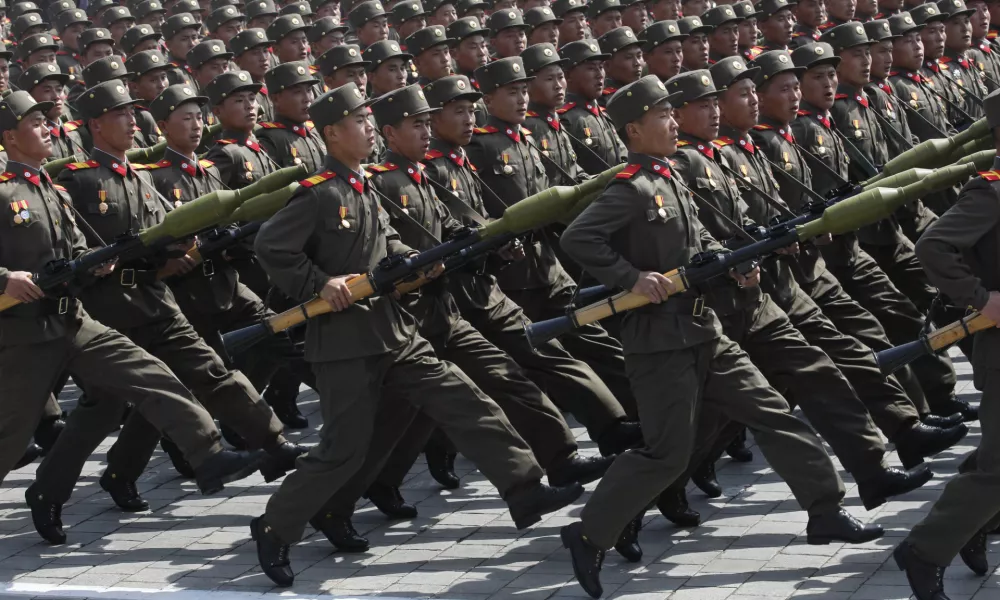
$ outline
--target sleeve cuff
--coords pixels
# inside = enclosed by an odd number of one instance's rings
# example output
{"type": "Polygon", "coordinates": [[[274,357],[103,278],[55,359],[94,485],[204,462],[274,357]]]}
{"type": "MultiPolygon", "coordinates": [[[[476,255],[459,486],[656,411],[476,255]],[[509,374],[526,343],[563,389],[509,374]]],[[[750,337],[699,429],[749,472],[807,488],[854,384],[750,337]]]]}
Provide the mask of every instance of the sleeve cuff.
{"type": "Polygon", "coordinates": [[[979,287],[975,290],[971,306],[977,310],[981,310],[988,303],[990,296],[990,292],[983,287],[979,287]]]}
{"type": "Polygon", "coordinates": [[[630,291],[635,285],[638,280],[640,273],[639,269],[630,268],[628,272],[619,279],[618,286],[628,291],[630,291]]]}

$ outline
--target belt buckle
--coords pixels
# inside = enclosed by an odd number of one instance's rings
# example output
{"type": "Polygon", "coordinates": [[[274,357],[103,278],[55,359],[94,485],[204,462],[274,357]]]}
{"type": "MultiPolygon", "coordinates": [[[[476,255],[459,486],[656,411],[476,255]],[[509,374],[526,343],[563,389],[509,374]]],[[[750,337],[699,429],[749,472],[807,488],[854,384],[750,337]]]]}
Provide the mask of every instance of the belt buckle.
{"type": "Polygon", "coordinates": [[[212,260],[205,260],[202,267],[203,275],[206,277],[211,277],[215,274],[214,267],[212,260]]]}
{"type": "Polygon", "coordinates": [[[58,305],[58,314],[63,315],[67,314],[69,309],[70,299],[67,295],[59,298],[58,305]]]}
{"type": "Polygon", "coordinates": [[[136,283],[135,276],[135,269],[122,269],[121,271],[120,282],[123,287],[134,287],[136,283]]]}
{"type": "Polygon", "coordinates": [[[698,296],[695,300],[692,312],[693,317],[701,317],[704,315],[705,305],[704,296],[698,296]]]}

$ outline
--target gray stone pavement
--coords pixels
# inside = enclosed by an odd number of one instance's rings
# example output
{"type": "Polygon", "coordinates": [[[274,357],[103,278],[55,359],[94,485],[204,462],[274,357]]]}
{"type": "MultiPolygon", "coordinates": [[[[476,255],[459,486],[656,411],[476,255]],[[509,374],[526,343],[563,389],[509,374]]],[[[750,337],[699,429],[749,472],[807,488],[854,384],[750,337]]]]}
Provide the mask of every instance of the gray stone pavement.
{"type": "MultiPolygon", "coordinates": [[[[464,485],[457,491],[440,491],[420,460],[404,486],[403,495],[418,506],[421,515],[412,521],[389,521],[368,503],[359,510],[354,523],[373,542],[371,552],[358,555],[337,554],[322,535],[314,534],[290,552],[297,579],[292,590],[279,590],[260,572],[248,529],[249,518],[259,514],[276,484],[265,484],[259,475],[231,485],[218,496],[202,497],[192,482],[178,478],[161,452],[138,484],[153,510],[139,514],[121,513],[97,484],[110,439],[88,463],[75,495],[63,512],[69,543],[53,547],[42,542],[33,529],[24,501],[24,490],[33,477],[33,465],[11,474],[0,488],[0,597],[24,597],[208,599],[350,597],[440,598],[454,600],[529,600],[585,598],[559,540],[559,527],[578,517],[581,503],[551,515],[529,530],[517,532],[492,486],[463,459],[458,462],[464,485]]],[[[891,551],[912,525],[922,518],[963,456],[979,443],[979,429],[976,423],[964,443],[932,461],[936,477],[924,488],[868,513],[862,507],[852,480],[841,470],[849,489],[847,506],[858,518],[885,526],[885,538],[859,546],[805,544],[806,513],[799,510],[788,489],[756,452],[752,464],[720,463],[719,478],[725,490],[724,497],[711,501],[692,487],[691,505],[702,513],[704,525],[692,530],[678,529],[654,512],[648,513],[640,538],[645,553],[641,563],[629,564],[610,551],[602,573],[605,597],[632,600],[778,600],[791,597],[830,600],[892,600],[910,597],[905,578],[890,559],[891,551]]],[[[958,561],[946,573],[948,592],[953,599],[1000,600],[1000,576],[976,577],[958,561]]],[[[968,363],[957,358],[962,397],[978,402],[968,363]]],[[[310,391],[300,402],[314,425],[318,425],[317,401],[310,391]]],[[[574,426],[585,453],[597,453],[581,427],[574,426]]],[[[315,426],[297,439],[308,444],[317,441],[315,426]]],[[[992,541],[990,563],[996,566],[998,545],[992,541]]]]}

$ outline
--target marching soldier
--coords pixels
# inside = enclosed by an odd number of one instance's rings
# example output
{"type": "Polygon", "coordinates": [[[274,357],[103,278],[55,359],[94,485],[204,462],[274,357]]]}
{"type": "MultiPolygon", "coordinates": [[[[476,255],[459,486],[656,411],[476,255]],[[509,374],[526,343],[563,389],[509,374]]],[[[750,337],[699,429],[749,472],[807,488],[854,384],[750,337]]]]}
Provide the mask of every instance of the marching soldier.
{"type": "Polygon", "coordinates": [[[820,28],[821,34],[829,30],[840,25],[850,22],[855,21],[855,13],[858,2],[850,0],[830,0],[826,2],[828,18],[825,24],[820,28]]]}
{"type": "Polygon", "coordinates": [[[113,6],[102,13],[99,18],[99,22],[110,31],[116,44],[120,44],[122,38],[125,32],[135,25],[135,20],[128,9],[122,6],[113,6]]]}
{"type": "Polygon", "coordinates": [[[377,41],[389,39],[387,14],[379,1],[370,0],[359,4],[348,14],[348,20],[357,37],[357,44],[363,49],[377,41]]]}
{"type": "Polygon", "coordinates": [[[559,26],[563,20],[556,16],[548,6],[539,6],[525,12],[523,18],[526,24],[531,27],[528,33],[527,46],[543,43],[549,43],[556,47],[559,47],[559,26]]]}
{"type": "Polygon", "coordinates": [[[527,75],[533,78],[528,87],[529,104],[524,125],[531,131],[534,142],[549,160],[544,161],[546,172],[550,182],[557,182],[561,185],[574,185],[588,177],[577,163],[577,156],[572,147],[572,141],[564,131],[557,109],[565,104],[566,92],[566,80],[562,69],[567,61],[561,58],[552,44],[539,44],[526,49],[522,56],[522,61],[527,75]]]}
{"type": "Polygon", "coordinates": [[[576,41],[562,47],[560,54],[566,60],[565,69],[567,85],[566,103],[557,110],[566,132],[570,136],[581,168],[589,174],[596,174],[622,162],[625,155],[624,147],[599,101],[605,82],[604,62],[611,56],[601,52],[597,41],[576,41]]]}
{"type": "Polygon", "coordinates": [[[375,98],[392,91],[406,86],[407,76],[406,64],[413,57],[402,51],[398,41],[384,40],[373,44],[366,48],[362,54],[364,65],[367,72],[367,79],[371,89],[371,97],[375,98]]]}
{"type": "Polygon", "coordinates": [[[320,56],[331,48],[345,44],[345,35],[349,28],[345,25],[342,25],[331,17],[325,17],[313,23],[308,31],[307,35],[313,57],[320,56]]]}
{"type": "Polygon", "coordinates": [[[983,70],[969,59],[972,46],[972,29],[970,18],[976,11],[971,8],[967,8],[965,2],[959,0],[957,5],[954,0],[941,0],[936,4],[941,12],[948,15],[945,25],[945,43],[944,54],[940,58],[940,63],[948,66],[947,74],[955,85],[959,86],[959,95],[963,100],[962,108],[976,119],[981,118],[984,114],[982,104],[984,97],[989,93],[983,75],[983,70]]]}
{"type": "MultiPolygon", "coordinates": [[[[685,265],[699,251],[722,248],[700,225],[689,197],[674,180],[666,157],[675,153],[677,134],[665,85],[654,77],[646,77],[620,91],[608,105],[616,126],[627,132],[630,166],[571,224],[561,240],[567,252],[607,287],[629,289],[650,299],[651,305],[625,315],[622,338],[628,349],[629,372],[643,415],[646,447],[621,454],[585,505],[580,521],[563,528],[561,538],[570,551],[577,581],[595,599],[602,594],[599,574],[605,550],[621,542],[623,529],[666,487],[686,469],[693,444],[698,402],[703,402],[754,428],[758,442],[777,472],[789,483],[801,506],[811,514],[807,533],[816,543],[823,539],[856,543],[882,536],[881,527],[863,525],[839,507],[843,487],[820,441],[808,427],[793,417],[784,399],[773,389],[736,344],[720,333],[721,326],[711,309],[698,310],[697,292],[691,291],[666,298],[672,287],[660,273],[685,265]],[[709,379],[700,373],[726,373],[709,379]],[[664,393],[664,378],[671,383],[669,393],[664,393]],[[611,263],[597,256],[613,256],[611,263]]],[[[749,279],[733,274],[741,284],[755,285],[755,273],[749,279]]]]}
{"type": "MultiPolygon", "coordinates": [[[[271,54],[270,50],[273,44],[268,38],[264,30],[255,28],[245,30],[236,35],[229,43],[229,47],[233,54],[237,68],[249,74],[255,82],[263,84],[266,72],[271,68],[271,54]]],[[[274,120],[274,110],[266,88],[262,86],[257,97],[259,116],[261,122],[274,120]]]]}
{"type": "Polygon", "coordinates": [[[682,42],[688,35],[681,33],[676,21],[660,21],[652,24],[640,34],[643,44],[642,48],[644,60],[647,66],[649,73],[657,76],[664,82],[681,72],[683,57],[682,42]]]}
{"type": "Polygon", "coordinates": [[[428,0],[427,7],[428,16],[427,21],[429,25],[439,25],[445,28],[452,23],[458,18],[454,3],[448,0],[428,0]]]}
{"type": "MultiPolygon", "coordinates": [[[[479,86],[475,78],[475,70],[489,62],[489,52],[487,44],[488,29],[485,29],[479,20],[473,17],[464,17],[447,26],[447,37],[452,40],[451,54],[455,61],[457,73],[466,76],[474,88],[478,90],[479,86]]],[[[481,126],[485,125],[488,113],[484,102],[480,99],[476,104],[476,125],[481,126]]]]}
{"type": "Polygon", "coordinates": [[[559,41],[563,45],[576,41],[580,41],[589,37],[589,31],[586,14],[588,3],[584,0],[557,0],[551,4],[553,13],[562,20],[559,27],[559,41]]]}
{"type": "Polygon", "coordinates": [[[279,167],[306,164],[310,171],[318,170],[323,161],[322,140],[309,116],[308,108],[313,98],[313,86],[319,82],[311,74],[305,63],[282,63],[268,72],[265,79],[276,114],[276,121],[261,123],[260,141],[265,150],[279,167]]]}
{"type": "Polygon", "coordinates": [[[796,22],[789,47],[794,48],[819,41],[821,33],[820,27],[827,22],[827,14],[825,1],[820,0],[801,0],[792,7],[792,12],[796,18],[796,22]]]}
{"type": "Polygon", "coordinates": [[[371,153],[374,136],[366,111],[370,101],[351,83],[323,95],[311,108],[310,115],[323,133],[328,154],[324,162],[325,171],[305,181],[290,203],[263,226],[256,240],[257,254],[277,286],[291,297],[303,301],[317,293],[332,305],[333,312],[309,321],[306,337],[307,359],[314,365],[324,416],[323,441],[298,460],[298,467],[271,498],[264,515],[252,521],[251,528],[263,572],[280,586],[291,585],[294,577],[288,558],[288,545],[300,540],[306,523],[363,465],[377,410],[387,402],[407,402],[428,413],[497,487],[509,506],[516,527],[522,528],[579,497],[583,490],[578,484],[556,489],[540,484],[542,472],[524,441],[515,433],[499,408],[463,376],[435,357],[428,342],[416,332],[412,320],[389,295],[354,301],[345,283],[357,272],[367,272],[387,255],[413,253],[400,242],[361,168],[361,161],[371,153]]]}
{"type": "Polygon", "coordinates": [[[621,12],[622,18],[622,25],[629,27],[637,34],[642,31],[652,23],[646,5],[646,0],[625,0],[622,4],[621,12]]]}
{"type": "Polygon", "coordinates": [[[46,115],[46,125],[49,129],[52,146],[52,159],[59,159],[72,156],[84,157],[86,153],[83,146],[83,141],[77,129],[78,125],[74,122],[64,124],[60,119],[63,112],[63,86],[69,81],[69,76],[61,72],[54,63],[40,63],[27,68],[18,80],[18,88],[27,92],[39,103],[52,103],[52,108],[46,115]]]}
{"type": "Polygon", "coordinates": [[[587,3],[586,12],[589,22],[592,37],[596,39],[601,37],[607,32],[622,26],[621,10],[622,6],[620,0],[594,0],[587,3]]]}
{"type": "MultiPolygon", "coordinates": [[[[83,71],[83,85],[88,89],[100,83],[112,81],[126,86],[129,73],[123,61],[117,55],[105,58],[99,59],[89,64],[83,71]]],[[[155,122],[147,111],[138,110],[135,114],[137,128],[133,135],[133,143],[135,147],[145,147],[146,143],[144,132],[155,128],[155,122]]],[[[89,153],[93,147],[93,138],[81,105],[82,93],[74,110],[83,117],[82,120],[69,122],[76,126],[81,138],[84,149],[89,153]]]]}
{"type": "Polygon", "coordinates": [[[606,61],[604,66],[606,77],[599,101],[602,107],[606,105],[607,100],[612,94],[623,86],[638,80],[642,75],[645,65],[641,48],[642,42],[636,36],[631,28],[623,26],[606,33],[597,41],[602,53],[611,56],[606,61]]]}
{"type": "Polygon", "coordinates": [[[286,15],[278,16],[267,28],[266,31],[268,39],[272,42],[274,55],[279,63],[297,62],[308,61],[310,48],[307,35],[309,26],[300,15],[286,15]]]}
{"type": "Polygon", "coordinates": [[[784,50],[788,48],[793,38],[795,19],[792,9],[797,2],[786,0],[764,0],[758,5],[762,15],[758,19],[758,25],[764,44],[755,47],[755,52],[758,56],[762,53],[775,50],[784,50]]]}
{"type": "Polygon", "coordinates": [[[413,63],[420,75],[417,82],[420,86],[424,86],[433,81],[451,74],[451,57],[448,44],[453,40],[447,39],[445,27],[438,25],[431,25],[415,32],[404,40],[404,45],[412,56],[413,63]]]}
{"type": "Polygon", "coordinates": [[[751,61],[755,55],[753,53],[753,49],[757,44],[759,36],[758,20],[762,13],[750,0],[742,0],[741,2],[737,2],[732,5],[734,11],[741,19],[738,26],[739,34],[739,41],[738,43],[740,55],[744,57],[747,61],[751,61]]]}
{"type": "Polygon", "coordinates": [[[942,100],[947,107],[948,120],[957,128],[962,129],[972,123],[974,119],[965,109],[965,101],[961,96],[957,85],[954,85],[948,74],[951,67],[941,62],[946,46],[946,28],[945,23],[949,14],[941,12],[932,1],[913,8],[909,11],[915,23],[925,26],[919,31],[924,51],[924,64],[920,72],[929,92],[942,100]]]}
{"type": "Polygon", "coordinates": [[[457,18],[460,19],[467,17],[473,17],[479,20],[481,27],[485,27],[486,21],[486,10],[490,8],[490,4],[483,0],[458,0],[455,4],[457,18]]]}
{"type": "Polygon", "coordinates": [[[425,11],[422,3],[415,0],[400,2],[393,7],[389,14],[389,21],[394,31],[399,39],[405,39],[418,30],[426,27],[426,17],[428,13],[425,11]]]}
{"type": "Polygon", "coordinates": [[[496,11],[491,14],[488,20],[489,38],[490,46],[496,54],[495,58],[501,58],[517,57],[527,46],[527,32],[531,27],[524,23],[522,14],[518,9],[512,9],[496,11]]]}
{"type": "Polygon", "coordinates": [[[158,50],[160,46],[160,33],[154,31],[152,27],[148,25],[138,25],[126,31],[120,43],[121,48],[124,50],[124,56],[128,57],[138,52],[149,50],[158,50]]]}
{"type": "Polygon", "coordinates": [[[723,58],[735,56],[739,53],[739,24],[743,19],[737,15],[733,7],[728,5],[714,7],[702,15],[702,21],[714,28],[708,37],[709,47],[709,62],[713,64],[723,58]]]}
{"type": "Polygon", "coordinates": [[[57,63],[62,71],[70,76],[72,82],[78,77],[83,67],[81,63],[80,56],[82,50],[79,44],[80,35],[91,25],[91,21],[87,18],[86,12],[80,9],[73,9],[62,13],[55,19],[55,28],[60,38],[60,47],[57,53],[57,63]]]}
{"type": "MultiPolygon", "coordinates": [[[[248,72],[228,72],[218,76],[204,91],[211,101],[213,113],[222,125],[221,137],[205,157],[216,166],[226,187],[230,189],[241,188],[280,168],[267,154],[253,133],[257,120],[257,106],[256,97],[263,84],[253,80],[248,72]]],[[[253,290],[259,294],[261,288],[249,283],[241,272],[241,279],[253,290]]]]}
{"type": "Polygon", "coordinates": [[[151,26],[155,32],[160,33],[166,17],[166,11],[162,4],[156,0],[146,0],[138,4],[135,10],[135,16],[138,24],[151,26]]]}
{"type": "Polygon", "coordinates": [[[273,0],[252,0],[247,2],[244,11],[247,18],[246,29],[261,29],[266,30],[267,28],[279,14],[273,0]]]}
{"type": "Polygon", "coordinates": [[[990,24],[990,11],[985,0],[973,0],[965,4],[976,12],[970,18],[972,33],[972,41],[969,56],[979,70],[989,91],[994,91],[1000,87],[1000,56],[995,48],[987,38],[990,24]]]}
{"type": "Polygon", "coordinates": [[[129,83],[130,94],[142,103],[135,105],[136,116],[143,138],[143,145],[149,147],[161,142],[163,138],[155,119],[149,113],[148,105],[168,86],[168,79],[167,72],[170,68],[162,54],[157,50],[149,50],[135,54],[125,61],[125,67],[133,76],[129,83]]]}
{"type": "Polygon", "coordinates": [[[208,31],[208,38],[217,40],[228,46],[231,39],[243,30],[246,18],[235,6],[225,6],[214,10],[209,16],[206,22],[206,27],[208,31]]]}
{"type": "Polygon", "coordinates": [[[704,24],[699,17],[688,16],[677,21],[679,31],[686,36],[682,41],[682,47],[683,59],[681,72],[707,68],[709,59],[708,35],[714,29],[709,25],[704,24]]]}
{"type": "Polygon", "coordinates": [[[198,44],[201,30],[201,25],[191,13],[182,13],[173,15],[166,20],[162,29],[163,38],[168,52],[167,57],[172,70],[168,72],[169,84],[183,84],[193,85],[194,80],[186,61],[188,53],[198,44]]]}

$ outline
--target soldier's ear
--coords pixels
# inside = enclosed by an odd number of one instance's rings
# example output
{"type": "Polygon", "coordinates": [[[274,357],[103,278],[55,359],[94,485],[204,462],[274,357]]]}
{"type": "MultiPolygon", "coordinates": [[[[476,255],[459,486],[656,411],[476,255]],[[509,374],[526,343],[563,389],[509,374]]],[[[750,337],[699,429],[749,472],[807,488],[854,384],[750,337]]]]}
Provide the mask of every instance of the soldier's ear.
{"type": "Polygon", "coordinates": [[[157,121],[156,123],[160,131],[163,132],[167,131],[167,121],[157,121]]]}

